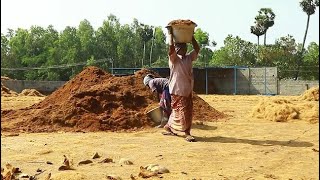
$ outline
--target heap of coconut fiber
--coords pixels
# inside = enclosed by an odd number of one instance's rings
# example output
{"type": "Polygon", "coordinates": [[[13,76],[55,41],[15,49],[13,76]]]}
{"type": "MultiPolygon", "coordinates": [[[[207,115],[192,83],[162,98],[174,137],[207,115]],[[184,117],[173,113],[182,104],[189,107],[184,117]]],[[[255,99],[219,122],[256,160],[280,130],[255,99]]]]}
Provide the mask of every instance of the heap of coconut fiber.
{"type": "Polygon", "coordinates": [[[315,101],[319,101],[319,86],[315,87],[313,87],[308,90],[305,91],[300,97],[301,100],[315,101]]]}
{"type": "Polygon", "coordinates": [[[264,98],[254,107],[251,113],[251,116],[256,118],[279,122],[287,122],[293,120],[300,120],[307,121],[313,123],[314,123],[318,122],[319,116],[319,109],[318,111],[319,106],[318,103],[314,102],[292,101],[286,100],[287,99],[271,98],[264,98]]]}
{"type": "MultiPolygon", "coordinates": [[[[2,111],[1,118],[1,130],[6,131],[20,131],[39,132],[62,131],[111,131],[134,130],[151,127],[155,125],[145,113],[150,104],[158,103],[156,99],[152,94],[149,88],[142,83],[143,79],[146,74],[153,74],[157,77],[155,73],[146,69],[143,69],[130,76],[116,77],[96,67],[91,67],[87,68],[50,95],[46,97],[43,101],[27,108],[16,110],[2,111]]],[[[214,121],[224,116],[197,96],[195,98],[194,119],[199,120],[214,121]]]]}
{"type": "Polygon", "coordinates": [[[12,79],[6,76],[1,76],[1,80],[12,80],[12,79]]]}
{"type": "Polygon", "coordinates": [[[35,89],[25,89],[18,95],[21,96],[34,96],[39,97],[43,97],[46,96],[40,93],[40,92],[35,89]]]}
{"type": "Polygon", "coordinates": [[[5,86],[1,83],[1,96],[9,97],[13,96],[17,96],[18,94],[18,93],[14,91],[9,89],[9,88],[5,86]]]}

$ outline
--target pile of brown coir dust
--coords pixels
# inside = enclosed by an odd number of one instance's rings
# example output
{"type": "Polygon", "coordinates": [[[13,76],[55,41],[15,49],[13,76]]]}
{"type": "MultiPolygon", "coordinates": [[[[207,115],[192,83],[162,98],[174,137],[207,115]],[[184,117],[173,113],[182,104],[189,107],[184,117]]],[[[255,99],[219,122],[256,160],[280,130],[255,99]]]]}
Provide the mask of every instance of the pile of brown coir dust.
{"type": "Polygon", "coordinates": [[[299,101],[290,101],[285,99],[273,98],[263,98],[253,109],[250,115],[252,117],[278,122],[286,122],[294,120],[301,120],[306,121],[311,123],[315,123],[318,122],[319,116],[319,109],[318,111],[319,106],[318,103],[313,102],[299,101]]]}
{"type": "Polygon", "coordinates": [[[185,25],[195,25],[197,24],[192,21],[188,19],[185,20],[181,19],[176,19],[178,20],[173,20],[168,23],[168,26],[172,26],[185,25]]]}
{"type": "Polygon", "coordinates": [[[12,79],[6,76],[1,76],[1,80],[12,80],[12,79]]]}
{"type": "Polygon", "coordinates": [[[12,90],[5,86],[1,83],[1,96],[8,97],[17,96],[18,94],[18,93],[12,90]]]}
{"type": "MultiPolygon", "coordinates": [[[[149,117],[145,113],[146,108],[151,104],[158,103],[148,87],[144,86],[143,79],[146,74],[152,74],[156,77],[159,77],[155,72],[145,69],[138,71],[133,75],[118,77],[112,75],[96,67],[90,66],[85,69],[80,73],[42,101],[29,107],[18,110],[4,110],[1,114],[1,130],[6,131],[50,132],[61,131],[129,131],[152,127],[155,125],[149,117]]],[[[194,97],[194,120],[203,121],[214,121],[225,116],[223,113],[217,111],[196,95],[194,97]]]]}
{"type": "Polygon", "coordinates": [[[35,89],[24,89],[20,94],[19,92],[19,96],[34,96],[39,97],[43,97],[46,96],[40,93],[40,92],[35,89]]]}
{"type": "Polygon", "coordinates": [[[314,101],[319,101],[319,86],[315,86],[317,87],[313,87],[307,90],[302,94],[301,93],[300,98],[301,100],[314,101]]]}

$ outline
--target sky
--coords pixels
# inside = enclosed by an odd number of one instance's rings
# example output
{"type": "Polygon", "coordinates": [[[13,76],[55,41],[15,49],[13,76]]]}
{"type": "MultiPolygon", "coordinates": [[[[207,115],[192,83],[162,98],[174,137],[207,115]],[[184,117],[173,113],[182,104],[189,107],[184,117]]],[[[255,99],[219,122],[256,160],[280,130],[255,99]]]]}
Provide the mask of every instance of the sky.
{"type": "MultiPolygon", "coordinates": [[[[271,8],[275,14],[275,24],[267,31],[267,44],[272,44],[278,39],[289,34],[293,36],[298,43],[302,43],[307,21],[307,15],[304,13],[299,5],[300,0],[173,0],[89,0],[1,0],[1,33],[6,34],[8,28],[16,30],[18,28],[28,29],[34,25],[46,28],[51,25],[60,32],[67,26],[77,27],[82,20],[87,19],[95,29],[102,26],[103,21],[111,14],[115,15],[119,20],[121,24],[132,24],[134,17],[140,22],[148,25],[157,26],[161,26],[167,35],[165,27],[171,20],[180,19],[189,19],[197,23],[197,27],[208,33],[210,41],[214,40],[217,44],[216,48],[223,46],[224,39],[230,34],[234,36],[238,36],[242,39],[255,43],[257,42],[257,37],[250,33],[250,26],[254,25],[254,19],[260,8],[271,8]]],[[[319,45],[319,9],[317,8],[315,14],[311,16],[308,34],[306,41],[306,46],[311,42],[315,42],[319,45]]],[[[260,42],[263,42],[263,38],[260,38],[260,42]]]]}

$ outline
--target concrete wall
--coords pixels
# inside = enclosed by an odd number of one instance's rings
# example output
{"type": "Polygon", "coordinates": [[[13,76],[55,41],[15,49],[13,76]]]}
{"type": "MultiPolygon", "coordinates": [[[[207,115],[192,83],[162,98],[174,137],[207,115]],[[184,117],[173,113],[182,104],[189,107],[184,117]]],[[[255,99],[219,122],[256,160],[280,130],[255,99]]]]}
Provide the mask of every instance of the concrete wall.
{"type": "Polygon", "coordinates": [[[27,89],[35,89],[39,91],[41,93],[46,95],[51,93],[60,87],[64,84],[65,84],[65,81],[37,81],[19,80],[1,80],[1,83],[3,83],[3,85],[14,91],[18,93],[22,92],[22,90],[27,89]]]}
{"type": "MultiPolygon", "coordinates": [[[[199,94],[234,94],[253,95],[257,94],[276,95],[278,94],[283,95],[299,95],[309,88],[315,86],[319,86],[319,81],[303,81],[283,80],[279,81],[278,78],[277,67],[246,68],[242,68],[238,67],[236,69],[231,67],[229,68],[210,68],[206,69],[202,68],[194,68],[194,77],[195,81],[194,87],[194,91],[199,94]]],[[[169,68],[155,68],[154,70],[159,73],[163,77],[169,76],[169,68]]]]}
{"type": "MultiPolygon", "coordinates": [[[[306,90],[314,86],[319,86],[319,81],[304,81],[282,80],[278,82],[277,73],[277,67],[249,68],[235,68],[231,67],[229,68],[193,68],[194,76],[194,91],[198,94],[237,94],[248,95],[261,94],[274,95],[278,94],[283,95],[300,95],[306,90]]],[[[65,84],[65,81],[37,81],[15,80],[2,80],[1,82],[7,87],[19,93],[24,89],[35,89],[44,94],[49,94],[65,84]]],[[[169,68],[154,68],[153,70],[157,72],[161,77],[169,77],[169,68]]]]}
{"type": "Polygon", "coordinates": [[[265,67],[263,68],[248,68],[250,86],[249,88],[250,92],[247,94],[260,94],[273,95],[278,94],[278,90],[277,86],[278,82],[277,73],[277,68],[273,67],[265,67]]]}
{"type": "Polygon", "coordinates": [[[278,85],[279,89],[279,94],[282,95],[300,95],[304,93],[304,92],[312,87],[319,86],[319,81],[313,81],[291,80],[281,80],[278,85]]]}
{"type": "MultiPolygon", "coordinates": [[[[218,68],[214,68],[216,69],[208,69],[207,72],[207,93],[210,94],[233,94],[235,86],[234,81],[234,69],[230,68],[222,68],[224,69],[218,68]]],[[[205,79],[205,75],[204,73],[204,77],[205,79]]]]}
{"type": "Polygon", "coordinates": [[[277,68],[273,67],[263,68],[229,68],[216,68],[200,69],[194,68],[195,86],[194,91],[200,94],[248,94],[277,94],[277,68]],[[205,78],[207,74],[207,79],[205,78]]]}

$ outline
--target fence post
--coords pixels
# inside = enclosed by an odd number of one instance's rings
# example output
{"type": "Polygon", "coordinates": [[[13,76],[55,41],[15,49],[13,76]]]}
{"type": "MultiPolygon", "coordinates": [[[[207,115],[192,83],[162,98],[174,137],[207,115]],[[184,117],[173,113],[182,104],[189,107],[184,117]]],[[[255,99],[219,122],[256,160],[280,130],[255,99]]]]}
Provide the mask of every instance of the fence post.
{"type": "Polygon", "coordinates": [[[234,67],[234,95],[238,94],[237,93],[237,70],[235,65],[234,67]]]}
{"type": "Polygon", "coordinates": [[[267,94],[266,91],[266,86],[267,86],[266,82],[267,84],[266,79],[266,67],[263,69],[265,69],[264,76],[264,87],[265,95],[267,94]]]}
{"type": "Polygon", "coordinates": [[[206,83],[205,81],[206,87],[206,94],[208,94],[208,72],[207,67],[205,67],[206,69],[205,73],[206,71],[206,83]]]}
{"type": "Polygon", "coordinates": [[[251,93],[251,71],[249,66],[248,71],[250,72],[248,72],[249,86],[249,96],[251,93]]]}

